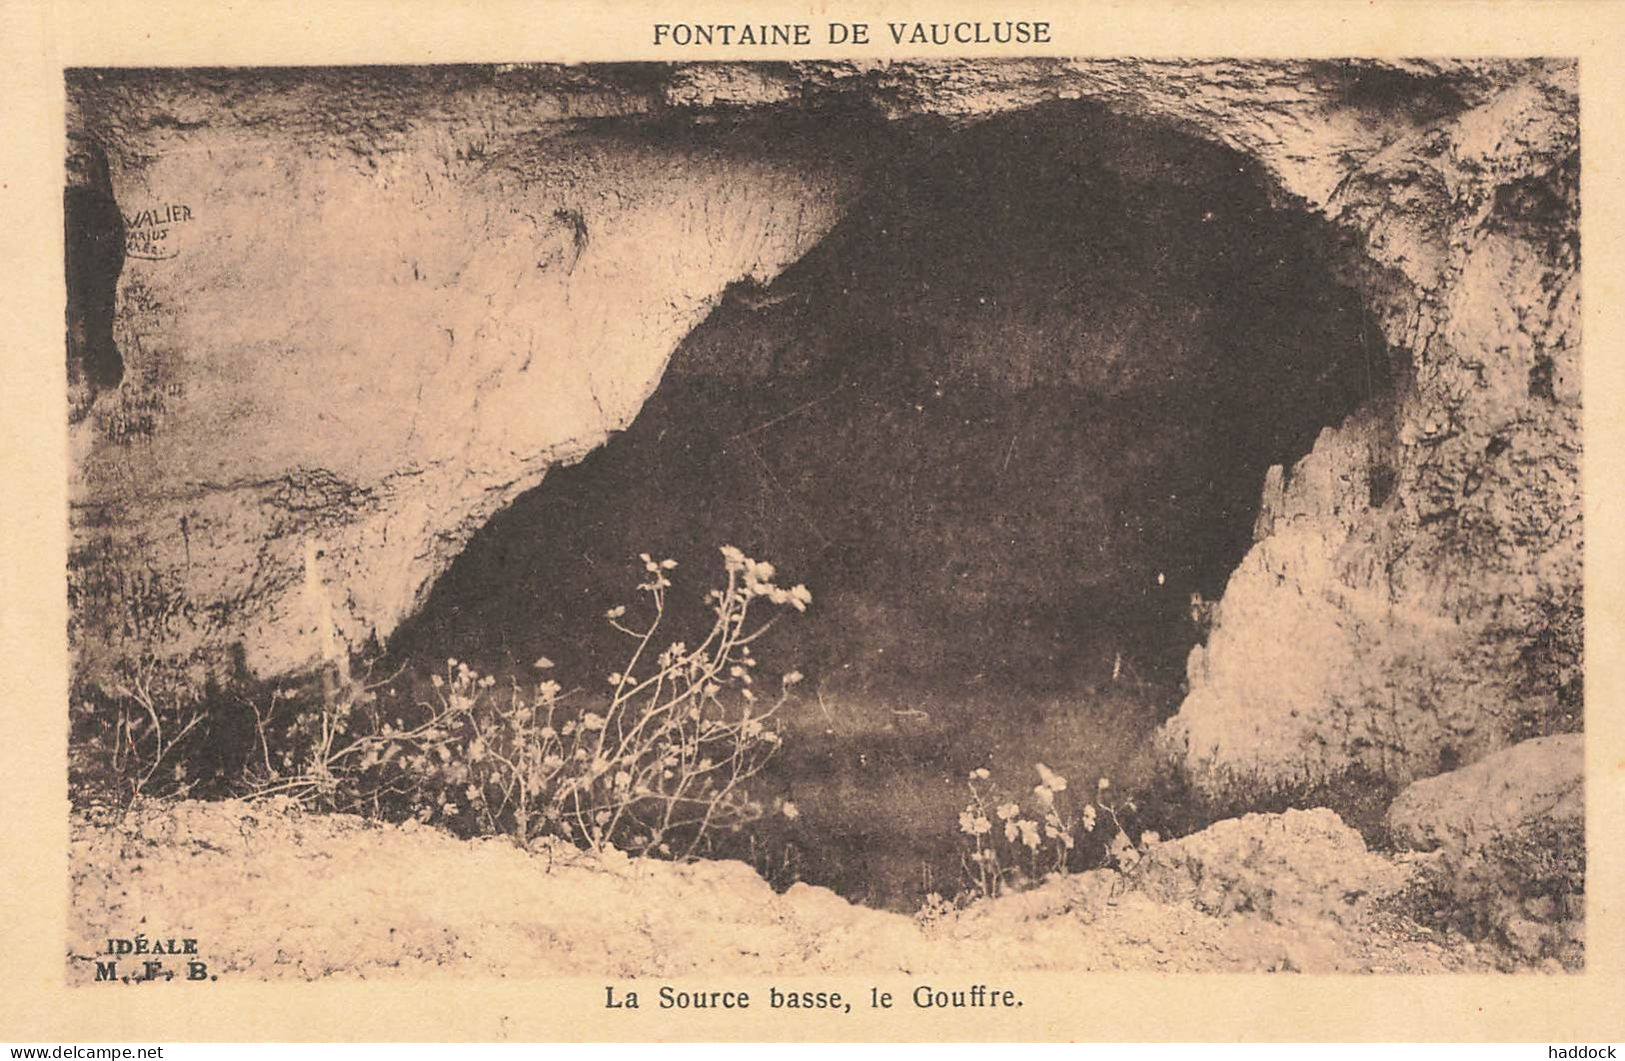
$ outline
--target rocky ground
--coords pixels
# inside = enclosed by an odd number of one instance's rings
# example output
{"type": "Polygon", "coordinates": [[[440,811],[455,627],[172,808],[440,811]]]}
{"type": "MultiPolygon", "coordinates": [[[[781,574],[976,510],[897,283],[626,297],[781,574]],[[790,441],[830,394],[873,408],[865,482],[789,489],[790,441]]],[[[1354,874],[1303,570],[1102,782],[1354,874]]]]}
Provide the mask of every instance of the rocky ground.
{"type": "Polygon", "coordinates": [[[1184,839],[1154,844],[1127,872],[1109,868],[1052,880],[1040,888],[934,915],[907,916],[854,906],[827,889],[800,884],[778,895],[744,863],[705,861],[688,864],[590,855],[553,845],[524,850],[505,840],[463,841],[433,829],[382,825],[354,817],[311,814],[278,802],[145,801],[128,810],[92,809],[74,815],[69,981],[89,982],[110,938],[197,939],[199,956],[221,980],[474,976],[668,976],[712,971],[743,975],[886,971],[917,973],[996,966],[1006,970],[1272,971],[1433,973],[1560,969],[1578,964],[1578,949],[1566,951],[1566,962],[1518,955],[1491,935],[1474,942],[1446,927],[1427,928],[1412,916],[1425,856],[1376,854],[1328,809],[1229,819],[1184,839]]]}

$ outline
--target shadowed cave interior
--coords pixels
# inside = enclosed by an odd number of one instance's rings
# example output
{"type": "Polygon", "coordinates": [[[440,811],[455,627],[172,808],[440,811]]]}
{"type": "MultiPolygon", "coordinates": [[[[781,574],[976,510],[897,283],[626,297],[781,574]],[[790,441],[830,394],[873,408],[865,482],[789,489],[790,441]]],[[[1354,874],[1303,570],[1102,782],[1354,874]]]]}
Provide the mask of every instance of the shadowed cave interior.
{"type": "Polygon", "coordinates": [[[420,680],[452,655],[488,672],[534,681],[531,660],[546,654],[564,685],[593,689],[626,661],[625,637],[606,628],[605,609],[632,601],[642,553],[677,559],[666,641],[692,636],[710,623],[702,595],[722,578],[718,547],[731,543],[811,588],[813,607],[778,623],[756,649],[766,674],[802,670],[807,677],[786,716],[785,746],[757,788],[796,802],[797,819],[770,818],[728,855],[751,858],[771,879],[826,884],[853,899],[912,911],[928,891],[952,894],[962,882],[956,822],[968,770],[984,765],[1017,789],[1031,787],[1037,760],[1090,785],[1101,775],[1127,793],[1146,778],[1150,732],[1179,706],[1188,651],[1204,636],[1204,612],[1250,544],[1265,470],[1306,454],[1318,432],[1389,391],[1389,358],[1356,293],[1334,281],[1323,223],[1273,206],[1257,168],[1231,150],[1072,104],[1054,104],[954,131],[924,122],[901,125],[866,177],[867,194],[814,250],[768,284],[740,280],[673,354],[663,379],[634,422],[575,466],[558,468],[479,532],[388,646],[389,663],[420,680]]]}

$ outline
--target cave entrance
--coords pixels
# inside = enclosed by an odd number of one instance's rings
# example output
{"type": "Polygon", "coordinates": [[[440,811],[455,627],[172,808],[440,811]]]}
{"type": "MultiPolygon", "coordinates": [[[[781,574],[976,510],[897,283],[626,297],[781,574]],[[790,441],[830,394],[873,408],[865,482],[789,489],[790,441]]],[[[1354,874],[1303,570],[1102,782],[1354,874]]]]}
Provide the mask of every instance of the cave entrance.
{"type": "Polygon", "coordinates": [[[677,559],[671,640],[705,618],[701,595],[718,581],[720,545],[735,545],[812,589],[814,607],[775,628],[757,649],[765,669],[806,673],[776,766],[760,782],[801,812],[751,839],[764,869],[834,887],[854,899],[912,909],[928,890],[951,894],[961,882],[957,825],[968,770],[984,765],[1020,792],[1039,761],[1092,785],[1102,775],[1132,791],[1152,730],[1178,706],[1188,652],[1203,636],[1203,612],[1250,544],[1265,470],[1304,455],[1317,433],[1388,389],[1388,358],[1357,294],[1333,279],[1330,236],[1317,220],[1273,207],[1258,167],[1229,149],[1073,104],[1055,104],[952,131],[923,123],[899,128],[896,155],[878,163],[867,195],[818,247],[768,285],[739,282],[674,354],[662,382],[632,425],[575,466],[557,469],[476,535],[390,649],[430,670],[451,655],[499,673],[550,656],[563,680],[589,686],[625,663],[625,639],[605,628],[605,609],[629,600],[642,553],[677,559]]]}

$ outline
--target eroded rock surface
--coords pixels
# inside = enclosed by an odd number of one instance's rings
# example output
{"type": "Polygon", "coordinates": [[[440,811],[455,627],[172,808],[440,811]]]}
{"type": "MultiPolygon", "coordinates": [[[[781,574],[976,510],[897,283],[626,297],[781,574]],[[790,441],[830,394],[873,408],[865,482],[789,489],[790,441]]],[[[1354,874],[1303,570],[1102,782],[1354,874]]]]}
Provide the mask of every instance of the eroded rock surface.
{"type": "Polygon", "coordinates": [[[1530,957],[1556,955],[1575,964],[1582,943],[1586,862],[1583,736],[1576,734],[1527,740],[1465,768],[1416,782],[1404,790],[1391,806],[1387,821],[1392,838],[1403,848],[1432,854],[1425,873],[1439,893],[1439,914],[1465,922],[1470,928],[1498,931],[1514,948],[1530,957]]]}
{"type": "MultiPolygon", "coordinates": [[[[799,884],[778,895],[744,863],[704,861],[686,865],[614,856],[598,859],[564,846],[522,850],[507,840],[461,841],[437,830],[382,825],[343,815],[306,815],[272,803],[143,802],[127,812],[81,815],[74,821],[68,975],[70,983],[91,983],[110,937],[147,935],[198,940],[199,957],[221,981],[444,976],[579,976],[654,977],[710,973],[738,976],[961,972],[1049,970],[1400,972],[1493,971],[1505,960],[1495,951],[1381,916],[1275,918],[1253,910],[1205,910],[1184,895],[1156,897],[1109,869],[1054,880],[1037,889],[930,919],[850,905],[830,890],[799,884]]],[[[1264,831],[1283,832],[1279,823],[1265,819],[1264,831]]]]}
{"type": "Polygon", "coordinates": [[[1279,815],[1251,814],[1221,821],[1194,835],[1152,846],[1136,870],[1138,884],[1150,895],[1169,900],[1186,900],[1207,913],[1222,915],[1245,910],[1281,923],[1322,918],[1350,922],[1374,900],[1395,894],[1408,880],[1408,872],[1368,850],[1361,836],[1327,808],[1291,810],[1279,815]]]}
{"type": "Polygon", "coordinates": [[[1230,578],[1208,641],[1189,660],[1190,694],[1168,732],[1199,788],[1236,797],[1356,775],[1400,783],[1468,763],[1519,739],[1581,726],[1581,549],[1577,132],[1572,70],[1552,67],[1453,117],[1396,140],[1349,172],[1326,207],[1333,219],[1361,233],[1371,266],[1363,283],[1390,342],[1410,364],[1396,395],[1324,433],[1308,458],[1267,479],[1255,547],[1230,578]]]}

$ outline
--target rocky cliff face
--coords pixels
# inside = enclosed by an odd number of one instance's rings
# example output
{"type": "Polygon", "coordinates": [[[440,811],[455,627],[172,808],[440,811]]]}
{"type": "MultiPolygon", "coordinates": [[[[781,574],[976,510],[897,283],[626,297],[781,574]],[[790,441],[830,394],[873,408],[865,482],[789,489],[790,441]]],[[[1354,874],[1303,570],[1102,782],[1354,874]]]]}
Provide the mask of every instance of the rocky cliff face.
{"type": "Polygon", "coordinates": [[[1392,356],[1392,381],[1294,465],[1269,471],[1253,547],[1229,579],[1206,645],[1191,654],[1189,696],[1164,737],[1200,790],[1227,795],[1370,773],[1398,783],[1470,762],[1519,738],[1579,727],[1580,575],[1577,113],[1575,66],[1564,62],[1298,63],[1021,60],[998,62],[280,72],[70,74],[70,133],[94,201],[119,210],[69,208],[87,226],[113,226],[126,251],[121,270],[75,282],[111,284],[113,366],[84,294],[69,371],[75,387],[70,633],[81,679],[99,682],[140,663],[196,686],[211,676],[292,674],[394,632],[477,528],[561,463],[576,461],[630,422],[659,382],[673,351],[739,280],[764,285],[820,244],[896,161],[932,137],[996,114],[1075,104],[1123,123],[1214,142],[1255,164],[1277,208],[1322,225],[1336,270],[1360,293],[1392,356]]]}
{"type": "Polygon", "coordinates": [[[1191,654],[1191,694],[1171,730],[1194,776],[1211,789],[1246,778],[1272,785],[1320,781],[1351,770],[1398,782],[1455,768],[1519,739],[1581,726],[1581,567],[1578,150],[1572,69],[1554,66],[1513,82],[1492,98],[1390,143],[1347,175],[1324,207],[1335,222],[1361,233],[1373,308],[1407,368],[1394,399],[1326,432],[1298,466],[1268,477],[1255,547],[1230,579],[1208,644],[1191,654]]]}

